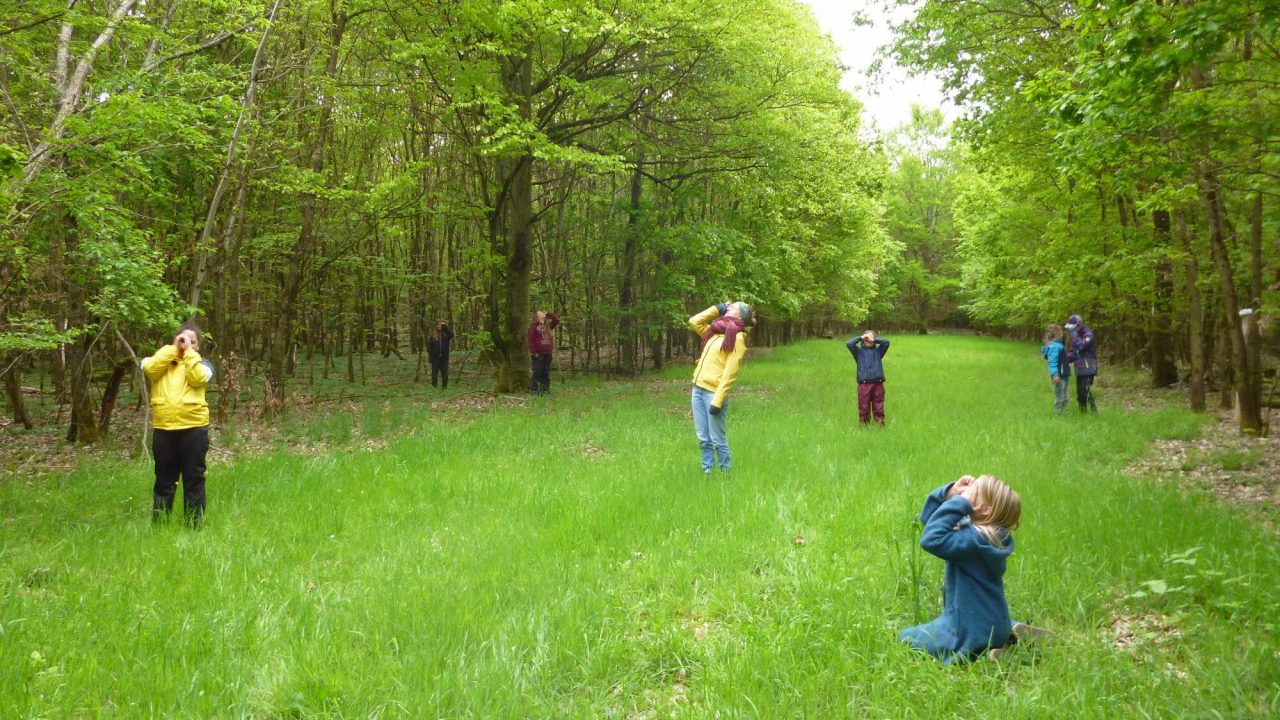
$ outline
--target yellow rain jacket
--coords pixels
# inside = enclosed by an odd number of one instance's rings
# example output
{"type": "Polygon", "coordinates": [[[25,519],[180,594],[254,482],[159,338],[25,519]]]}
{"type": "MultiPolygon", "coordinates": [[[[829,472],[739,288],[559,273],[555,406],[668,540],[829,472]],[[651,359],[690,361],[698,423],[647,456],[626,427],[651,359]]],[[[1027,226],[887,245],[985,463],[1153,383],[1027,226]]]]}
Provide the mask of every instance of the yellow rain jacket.
{"type": "MultiPolygon", "coordinates": [[[[711,404],[717,407],[723,407],[727,394],[733,385],[746,352],[746,332],[740,332],[737,336],[733,352],[721,352],[724,336],[720,334],[715,335],[705,343],[693,374],[693,385],[715,393],[711,404]]],[[[718,306],[713,306],[689,319],[689,326],[701,338],[707,331],[710,326],[721,314],[718,306]]]]}
{"type": "Polygon", "coordinates": [[[150,399],[154,428],[162,430],[181,430],[209,425],[209,411],[205,396],[205,388],[214,375],[212,364],[190,348],[179,359],[177,347],[171,344],[160,348],[153,356],[143,359],[141,365],[151,384],[150,399]]]}

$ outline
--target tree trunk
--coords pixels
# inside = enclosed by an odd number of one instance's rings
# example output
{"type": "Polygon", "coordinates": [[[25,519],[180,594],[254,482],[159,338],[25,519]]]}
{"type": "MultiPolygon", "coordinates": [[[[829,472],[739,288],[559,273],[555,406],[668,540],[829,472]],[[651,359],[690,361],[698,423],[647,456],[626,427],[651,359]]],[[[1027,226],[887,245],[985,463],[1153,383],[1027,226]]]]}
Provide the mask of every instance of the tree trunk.
{"type": "Polygon", "coordinates": [[[99,422],[99,429],[101,437],[106,437],[109,433],[111,420],[121,384],[128,372],[135,366],[131,359],[126,358],[116,364],[104,390],[100,405],[99,422]]]}
{"type": "MultiPolygon", "coordinates": [[[[1172,261],[1167,253],[1161,256],[1156,268],[1153,303],[1149,327],[1150,371],[1153,386],[1159,388],[1175,385],[1178,381],[1178,371],[1173,355],[1174,346],[1172,328],[1174,324],[1172,315],[1173,275],[1172,261]]],[[[1160,209],[1152,211],[1153,228],[1156,244],[1163,249],[1171,246],[1171,218],[1168,210],[1160,209]]]]}
{"type": "Polygon", "coordinates": [[[635,329],[634,300],[633,287],[640,241],[640,219],[643,184],[643,174],[644,150],[638,147],[630,180],[630,198],[628,224],[620,265],[619,304],[619,332],[621,336],[621,351],[617,366],[621,373],[628,376],[634,376],[637,370],[636,357],[637,342],[635,329]]]}
{"type": "Polygon", "coordinates": [[[17,358],[4,358],[0,372],[3,372],[6,394],[9,402],[12,418],[16,424],[21,424],[25,429],[30,430],[34,427],[29,414],[26,409],[21,387],[21,374],[20,370],[21,360],[17,358]]]}
{"type": "Polygon", "coordinates": [[[1208,223],[1211,252],[1219,277],[1225,333],[1229,342],[1230,360],[1236,377],[1237,405],[1241,433],[1259,435],[1262,429],[1259,398],[1255,392],[1256,384],[1251,381],[1245,337],[1238,319],[1239,304],[1236,286],[1233,276],[1229,250],[1227,246],[1224,213],[1219,182],[1215,171],[1208,167],[1201,167],[1201,195],[1208,223]]]}
{"type": "MultiPolygon", "coordinates": [[[[238,117],[228,144],[225,161],[208,208],[203,228],[196,244],[193,261],[194,268],[189,303],[197,311],[200,306],[202,288],[206,274],[209,244],[213,235],[217,218],[234,166],[242,132],[255,103],[258,78],[261,71],[266,43],[283,0],[276,0],[268,16],[251,65],[238,117]]],[[[171,6],[169,14],[174,10],[171,6]]]]}
{"type": "MultiPolygon", "coordinates": [[[[504,283],[504,304],[505,314],[499,348],[500,360],[496,381],[496,392],[515,392],[527,388],[530,374],[530,360],[526,348],[526,324],[530,317],[530,287],[532,263],[532,173],[534,157],[530,148],[526,147],[520,155],[502,162],[509,191],[505,194],[509,210],[506,214],[507,230],[504,283]]],[[[520,117],[526,123],[531,120],[532,90],[532,56],[530,48],[522,53],[503,60],[502,81],[509,98],[516,103],[520,117]]]]}
{"type": "Polygon", "coordinates": [[[71,345],[71,350],[68,355],[68,368],[70,379],[71,420],[66,438],[67,442],[78,442],[89,444],[96,442],[100,438],[99,428],[90,393],[91,367],[89,362],[94,338],[87,333],[71,345]]]}
{"type": "Polygon", "coordinates": [[[1184,270],[1186,277],[1186,290],[1188,301],[1188,338],[1190,370],[1189,404],[1193,411],[1203,413],[1206,409],[1206,396],[1205,381],[1207,369],[1206,359],[1204,309],[1198,282],[1199,272],[1198,261],[1191,243],[1190,233],[1183,213],[1177,212],[1176,219],[1178,244],[1184,259],[1184,270]]]}
{"type": "MultiPolygon", "coordinates": [[[[290,254],[286,279],[283,285],[279,312],[275,323],[267,374],[269,394],[266,410],[268,417],[277,417],[284,410],[286,365],[291,355],[294,327],[297,317],[297,299],[303,283],[306,266],[313,251],[316,240],[315,228],[318,198],[315,192],[307,192],[303,199],[299,234],[290,254]]],[[[322,96],[320,113],[310,153],[310,169],[318,176],[323,172],[325,147],[332,123],[333,92],[325,92],[322,96]]],[[[349,16],[335,4],[331,5],[332,19],[329,54],[324,75],[331,83],[337,76],[341,44],[349,16]]]]}

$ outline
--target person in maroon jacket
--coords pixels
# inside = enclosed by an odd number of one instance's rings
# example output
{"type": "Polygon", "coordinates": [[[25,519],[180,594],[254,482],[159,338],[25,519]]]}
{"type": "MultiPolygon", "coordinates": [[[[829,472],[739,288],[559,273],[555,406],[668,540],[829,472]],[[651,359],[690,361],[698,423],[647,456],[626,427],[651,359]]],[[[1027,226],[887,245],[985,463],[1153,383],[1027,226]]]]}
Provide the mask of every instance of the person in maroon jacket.
{"type": "Polygon", "coordinates": [[[558,317],[549,310],[537,310],[536,319],[528,328],[527,342],[531,357],[532,370],[530,384],[531,393],[534,397],[549,394],[550,382],[550,372],[554,347],[554,331],[560,322],[558,317]]]}

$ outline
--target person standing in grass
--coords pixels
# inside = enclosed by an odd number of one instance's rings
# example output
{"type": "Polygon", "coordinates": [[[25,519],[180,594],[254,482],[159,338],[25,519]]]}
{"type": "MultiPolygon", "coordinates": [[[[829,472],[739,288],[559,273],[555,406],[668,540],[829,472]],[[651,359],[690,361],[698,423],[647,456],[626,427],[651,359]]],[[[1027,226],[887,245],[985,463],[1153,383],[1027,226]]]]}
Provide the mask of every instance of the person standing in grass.
{"type": "Polygon", "coordinates": [[[1064,413],[1068,403],[1068,386],[1070,374],[1070,365],[1066,360],[1066,355],[1063,330],[1061,326],[1055,324],[1051,324],[1046,327],[1041,353],[1046,360],[1048,372],[1053,385],[1055,399],[1054,404],[1055,413],[1064,413]]]}
{"type": "Polygon", "coordinates": [[[554,347],[554,331],[561,320],[550,310],[537,310],[535,320],[528,329],[527,342],[531,357],[531,374],[530,387],[533,397],[549,395],[550,381],[550,372],[554,347]]]}
{"type": "Polygon", "coordinates": [[[213,364],[199,355],[201,334],[194,324],[188,323],[181,328],[171,344],[163,346],[153,355],[142,360],[141,366],[150,383],[150,404],[154,431],[152,448],[155,467],[155,482],[153,492],[153,522],[167,518],[171,512],[179,479],[183,486],[184,514],[188,523],[195,527],[200,527],[206,507],[205,490],[206,455],[209,447],[209,411],[205,396],[205,389],[214,376],[213,364]]]}
{"type": "Polygon", "coordinates": [[[1011,643],[1011,639],[1043,634],[1044,630],[1011,620],[1004,593],[1003,580],[1007,560],[1014,550],[1012,531],[1018,526],[1021,509],[1020,497],[1008,485],[993,476],[983,475],[977,478],[967,475],[934,491],[927,497],[919,519],[924,525],[920,543],[924,550],[946,561],[942,615],[930,623],[906,628],[899,636],[901,640],[949,665],[977,658],[990,651],[995,658],[1011,643]]]}
{"type": "Polygon", "coordinates": [[[442,381],[442,389],[447,389],[450,348],[450,343],[455,334],[447,323],[440,321],[435,326],[429,338],[428,345],[428,354],[431,365],[432,375],[431,383],[433,387],[437,387],[437,380],[442,381]]]}
{"type": "Polygon", "coordinates": [[[695,433],[699,442],[703,473],[710,474],[717,461],[721,470],[727,472],[731,467],[731,454],[727,439],[727,395],[735,382],[746,352],[746,329],[754,325],[756,320],[750,305],[739,302],[725,302],[711,307],[692,317],[688,321],[690,328],[702,338],[699,359],[694,369],[691,402],[695,433]]]}
{"type": "Polygon", "coordinates": [[[1068,361],[1074,365],[1076,380],[1077,401],[1081,412],[1097,412],[1096,402],[1091,389],[1098,370],[1095,339],[1093,331],[1083,323],[1081,316],[1072,314],[1065,325],[1067,332],[1067,341],[1066,345],[1068,361]]]}
{"type": "Polygon", "coordinates": [[[870,422],[873,415],[877,423],[883,426],[885,422],[884,411],[884,385],[885,379],[882,360],[891,343],[886,339],[877,337],[873,331],[869,330],[858,337],[848,341],[847,346],[852,355],[857,367],[859,422],[864,425],[870,422]]]}

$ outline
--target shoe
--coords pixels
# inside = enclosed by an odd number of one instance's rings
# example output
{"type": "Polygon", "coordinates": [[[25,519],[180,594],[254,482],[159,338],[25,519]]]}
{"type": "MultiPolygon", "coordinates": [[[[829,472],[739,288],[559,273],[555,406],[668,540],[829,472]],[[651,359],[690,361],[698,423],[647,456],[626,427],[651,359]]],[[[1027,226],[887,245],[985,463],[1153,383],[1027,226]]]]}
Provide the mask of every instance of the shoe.
{"type": "Polygon", "coordinates": [[[1020,643],[1026,643],[1034,639],[1053,636],[1051,632],[1044,628],[1034,626],[1019,622],[1013,624],[1010,636],[1005,646],[997,648],[991,648],[986,655],[990,660],[997,661],[1020,643]]]}
{"type": "Polygon", "coordinates": [[[1025,642],[1034,639],[1053,635],[1050,631],[1044,628],[1033,626],[1026,623],[1017,622],[1012,625],[1012,634],[1017,642],[1025,642]]]}

